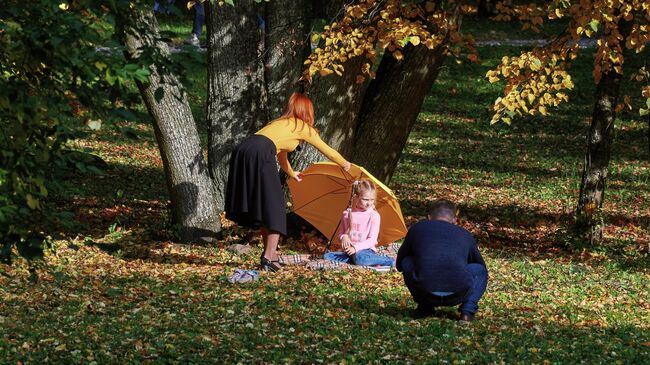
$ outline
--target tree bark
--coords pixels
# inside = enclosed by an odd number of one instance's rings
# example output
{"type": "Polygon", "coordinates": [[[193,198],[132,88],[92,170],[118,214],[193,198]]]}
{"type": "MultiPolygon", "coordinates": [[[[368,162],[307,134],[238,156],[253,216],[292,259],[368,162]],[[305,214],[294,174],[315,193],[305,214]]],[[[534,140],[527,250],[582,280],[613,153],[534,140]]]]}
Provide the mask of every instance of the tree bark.
{"type": "MultiPolygon", "coordinates": [[[[596,90],[596,98],[593,111],[591,126],[587,137],[588,143],[582,176],[578,204],[576,212],[576,227],[578,235],[589,242],[591,246],[601,243],[603,236],[603,220],[601,209],[603,204],[609,163],[611,156],[611,149],[614,133],[614,124],[616,115],[615,108],[619,95],[622,75],[611,69],[603,74],[596,90]]],[[[631,29],[631,22],[621,21],[618,29],[625,40],[631,29]]]]}
{"type": "Polygon", "coordinates": [[[376,177],[386,183],[390,181],[425,98],[438,75],[445,57],[443,45],[431,50],[425,47],[408,45],[403,51],[404,57],[403,61],[397,61],[389,54],[384,55],[377,71],[376,78],[371,81],[365,94],[359,115],[359,119],[354,136],[353,162],[363,166],[376,177]]]}
{"type": "MultiPolygon", "coordinates": [[[[208,173],[197,129],[184,88],[177,77],[157,64],[151,64],[149,68],[150,76],[148,84],[136,82],[146,106],[153,120],[153,126],[162,159],[171,202],[174,220],[181,225],[180,237],[183,242],[211,242],[221,230],[221,226],[212,185],[208,173]]],[[[159,30],[157,22],[151,10],[133,9],[124,13],[125,18],[120,22],[124,40],[128,50],[127,58],[138,59],[146,48],[154,49],[164,58],[169,58],[170,52],[166,43],[159,40],[159,30]]]]}
{"type": "Polygon", "coordinates": [[[208,87],[207,116],[209,124],[208,147],[208,158],[210,174],[216,190],[218,207],[223,209],[225,191],[228,174],[230,154],[236,145],[267,122],[269,118],[265,86],[263,57],[264,45],[263,5],[258,5],[252,0],[245,0],[237,3],[237,7],[227,6],[216,7],[206,2],[208,38],[208,87]]]}
{"type": "Polygon", "coordinates": [[[308,57],[310,50],[309,36],[311,21],[310,15],[312,3],[308,1],[284,0],[274,0],[267,4],[266,15],[266,39],[265,62],[266,77],[265,84],[267,88],[269,114],[272,119],[281,115],[285,110],[288,99],[292,92],[297,91],[297,83],[301,75],[304,60],[308,57]]]}

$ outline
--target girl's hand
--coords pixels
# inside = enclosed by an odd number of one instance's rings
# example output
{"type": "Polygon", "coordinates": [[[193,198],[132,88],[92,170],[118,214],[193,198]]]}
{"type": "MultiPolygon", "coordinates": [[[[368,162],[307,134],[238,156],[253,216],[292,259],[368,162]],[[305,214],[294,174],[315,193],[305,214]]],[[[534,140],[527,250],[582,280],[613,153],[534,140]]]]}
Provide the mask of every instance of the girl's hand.
{"type": "Polygon", "coordinates": [[[350,245],[344,249],[345,253],[349,255],[350,256],[354,255],[356,252],[356,248],[352,245],[350,245]]]}
{"type": "Polygon", "coordinates": [[[347,172],[349,171],[351,167],[351,163],[347,161],[346,162],[343,166],[342,166],[345,171],[347,172]]]}
{"type": "Polygon", "coordinates": [[[301,172],[297,172],[296,171],[295,176],[291,177],[294,179],[298,182],[301,182],[302,180],[301,172]]]}
{"type": "Polygon", "coordinates": [[[342,247],[344,249],[345,249],[351,245],[351,241],[348,235],[343,235],[341,239],[342,247]]]}

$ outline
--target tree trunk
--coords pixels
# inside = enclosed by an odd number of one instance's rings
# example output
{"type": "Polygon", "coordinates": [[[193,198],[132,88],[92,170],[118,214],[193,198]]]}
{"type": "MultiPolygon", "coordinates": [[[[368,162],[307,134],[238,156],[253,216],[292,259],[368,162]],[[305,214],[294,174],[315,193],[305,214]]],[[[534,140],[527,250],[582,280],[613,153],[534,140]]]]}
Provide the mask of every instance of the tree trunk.
{"type": "MultiPolygon", "coordinates": [[[[595,103],[592,116],[592,121],[588,137],[588,145],[584,163],[577,209],[576,214],[576,227],[578,235],[589,242],[592,246],[602,242],[603,234],[603,219],[601,212],[604,196],[609,163],[611,155],[611,148],[613,141],[614,124],[616,115],[615,108],[619,94],[622,75],[611,69],[602,75],[601,79],[597,86],[595,103]]],[[[631,28],[631,22],[621,21],[618,29],[625,40],[628,36],[631,28]]]]}
{"type": "Polygon", "coordinates": [[[229,166],[229,158],[234,147],[246,137],[258,129],[269,120],[264,80],[264,67],[263,60],[264,44],[263,5],[256,5],[253,0],[238,1],[236,6],[214,6],[206,2],[208,38],[208,86],[207,117],[209,122],[208,151],[209,170],[217,193],[217,204],[221,209],[224,205],[224,198],[229,166]]]}
{"type": "MultiPolygon", "coordinates": [[[[221,229],[220,221],[213,190],[204,158],[196,125],[192,115],[187,96],[178,78],[157,65],[153,64],[149,66],[150,76],[148,84],[136,82],[147,108],[153,120],[153,127],[161,155],[172,206],[172,210],[175,221],[181,225],[180,235],[183,242],[208,242],[213,240],[221,229]]],[[[142,10],[134,9],[123,14],[127,17],[121,20],[121,28],[128,51],[127,57],[134,59],[140,58],[143,48],[154,48],[163,58],[169,58],[170,52],[166,43],[160,41],[158,24],[151,10],[142,10]]]]}
{"type": "Polygon", "coordinates": [[[372,80],[365,94],[359,115],[359,120],[354,137],[353,162],[363,166],[376,177],[386,183],[390,181],[425,98],[438,75],[444,59],[444,45],[431,50],[425,47],[408,45],[403,51],[404,57],[403,61],[397,61],[389,54],[385,54],[378,68],[376,78],[372,80]]]}
{"type": "Polygon", "coordinates": [[[300,78],[303,67],[303,63],[309,54],[310,48],[309,40],[311,3],[307,1],[285,0],[273,0],[267,4],[266,19],[266,39],[265,62],[266,78],[265,83],[268,91],[268,107],[271,120],[278,117],[285,111],[287,101],[292,92],[297,91],[297,83],[300,78]]]}
{"type": "Polygon", "coordinates": [[[491,17],[497,15],[496,4],[493,0],[479,0],[478,5],[478,16],[481,17],[491,17]]]}

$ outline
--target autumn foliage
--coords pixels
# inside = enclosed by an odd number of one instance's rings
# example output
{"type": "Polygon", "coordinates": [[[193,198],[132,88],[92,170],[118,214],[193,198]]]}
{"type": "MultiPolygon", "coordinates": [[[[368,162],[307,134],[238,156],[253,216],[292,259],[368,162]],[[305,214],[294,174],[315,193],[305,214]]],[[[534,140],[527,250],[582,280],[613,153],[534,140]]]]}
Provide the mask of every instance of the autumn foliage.
{"type": "MultiPolygon", "coordinates": [[[[532,4],[524,5],[512,5],[512,1],[505,1],[496,5],[499,12],[495,20],[510,20],[517,19],[523,22],[523,27],[538,31],[545,21],[567,18],[569,23],[563,33],[552,39],[545,45],[523,53],[514,57],[504,57],[498,67],[486,73],[491,83],[502,79],[506,81],[504,95],[495,101],[492,124],[501,120],[509,124],[512,117],[525,115],[548,114],[548,108],[569,100],[565,90],[573,89],[573,82],[567,70],[580,51],[580,39],[595,38],[597,46],[594,57],[593,74],[594,82],[598,84],[603,74],[613,71],[619,74],[624,74],[625,51],[642,52],[650,38],[648,26],[650,19],[650,2],[638,0],[627,1],[603,0],[592,1],[586,0],[578,1],[554,0],[538,6],[532,4]]],[[[646,105],[639,110],[641,115],[647,114],[650,107],[650,87],[648,83],[649,72],[644,67],[632,73],[632,78],[641,83],[640,88],[641,95],[646,99],[646,105]]],[[[622,103],[617,106],[617,112],[625,106],[632,109],[629,96],[625,96],[622,103]]]]}
{"type": "Polygon", "coordinates": [[[387,52],[399,61],[403,58],[402,49],[409,44],[416,46],[420,45],[433,49],[440,45],[444,45],[447,53],[459,58],[464,56],[475,62],[477,58],[473,36],[463,36],[460,32],[458,16],[462,10],[469,10],[458,1],[436,2],[432,1],[408,2],[397,0],[380,1],[374,0],[362,0],[345,7],[343,18],[326,26],[323,31],[312,36],[313,40],[319,41],[319,45],[305,62],[307,66],[303,77],[309,79],[317,73],[324,76],[334,73],[340,76],[345,71],[343,64],[352,57],[362,57],[366,59],[357,78],[357,82],[363,82],[367,76],[372,77],[376,76],[371,66],[379,59],[380,53],[387,52]]]}

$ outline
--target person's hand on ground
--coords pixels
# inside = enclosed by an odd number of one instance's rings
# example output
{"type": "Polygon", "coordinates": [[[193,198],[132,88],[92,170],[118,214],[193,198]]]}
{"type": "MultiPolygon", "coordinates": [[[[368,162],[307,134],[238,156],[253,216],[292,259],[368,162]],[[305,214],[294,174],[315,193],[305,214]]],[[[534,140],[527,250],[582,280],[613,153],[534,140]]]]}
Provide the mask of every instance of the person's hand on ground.
{"type": "Polygon", "coordinates": [[[346,172],[350,170],[351,166],[351,163],[347,161],[346,160],[345,166],[344,164],[343,168],[346,172]]]}

